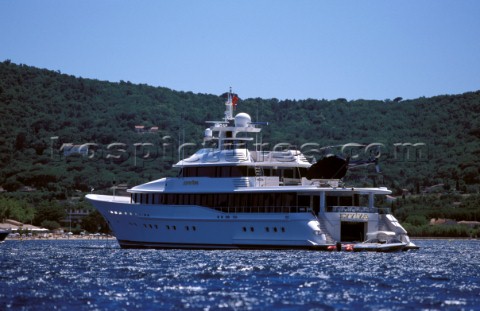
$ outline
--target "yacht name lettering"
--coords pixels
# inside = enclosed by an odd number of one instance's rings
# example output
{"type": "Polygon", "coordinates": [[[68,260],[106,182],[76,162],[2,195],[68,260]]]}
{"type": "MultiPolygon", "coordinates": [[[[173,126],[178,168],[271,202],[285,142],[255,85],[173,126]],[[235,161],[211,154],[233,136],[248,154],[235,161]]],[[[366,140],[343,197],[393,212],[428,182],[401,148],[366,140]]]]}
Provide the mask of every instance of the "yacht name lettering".
{"type": "Polygon", "coordinates": [[[364,220],[368,220],[368,214],[364,213],[343,213],[339,215],[341,220],[353,219],[364,220]]]}
{"type": "Polygon", "coordinates": [[[196,180],[187,180],[189,181],[185,181],[184,180],[183,185],[199,185],[199,182],[196,180]]]}

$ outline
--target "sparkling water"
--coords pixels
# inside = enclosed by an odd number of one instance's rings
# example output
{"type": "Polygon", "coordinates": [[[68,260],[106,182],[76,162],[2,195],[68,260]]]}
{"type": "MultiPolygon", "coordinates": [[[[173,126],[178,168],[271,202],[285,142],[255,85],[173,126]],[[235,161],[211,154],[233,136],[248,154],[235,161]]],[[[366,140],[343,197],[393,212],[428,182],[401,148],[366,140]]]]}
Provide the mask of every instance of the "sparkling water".
{"type": "Polygon", "coordinates": [[[9,240],[0,245],[0,310],[133,310],[174,309],[219,310],[279,309],[286,310],[419,310],[480,310],[480,242],[463,240],[414,240],[421,250],[396,253],[365,253],[296,251],[196,250],[122,250],[114,240],[58,241],[19,241],[9,240]]]}

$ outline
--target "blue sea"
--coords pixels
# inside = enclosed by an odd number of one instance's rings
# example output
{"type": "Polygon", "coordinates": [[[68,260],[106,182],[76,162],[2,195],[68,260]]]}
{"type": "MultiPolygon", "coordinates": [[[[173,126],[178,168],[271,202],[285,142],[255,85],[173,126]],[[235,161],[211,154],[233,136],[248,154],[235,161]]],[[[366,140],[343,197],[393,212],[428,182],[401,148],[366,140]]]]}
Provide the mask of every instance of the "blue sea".
{"type": "Polygon", "coordinates": [[[163,309],[222,310],[400,310],[480,310],[480,241],[456,240],[416,240],[421,250],[397,253],[370,253],[291,251],[256,251],[152,250],[121,250],[115,240],[57,241],[17,241],[9,240],[0,245],[0,310],[159,310],[163,309]]]}

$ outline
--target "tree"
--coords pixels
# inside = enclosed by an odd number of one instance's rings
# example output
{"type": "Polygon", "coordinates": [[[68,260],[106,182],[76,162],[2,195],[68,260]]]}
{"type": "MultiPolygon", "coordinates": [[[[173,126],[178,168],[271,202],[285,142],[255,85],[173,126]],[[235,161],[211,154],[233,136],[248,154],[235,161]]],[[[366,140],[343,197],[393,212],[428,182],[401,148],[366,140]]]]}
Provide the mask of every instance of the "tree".
{"type": "Polygon", "coordinates": [[[2,197],[0,200],[0,222],[1,222],[8,218],[24,223],[30,223],[34,219],[35,213],[35,209],[31,206],[25,201],[12,198],[8,198],[2,197]]]}
{"type": "Polygon", "coordinates": [[[17,134],[15,144],[15,148],[17,151],[22,150],[25,148],[26,144],[27,136],[25,132],[21,132],[17,134]]]}
{"type": "Polygon", "coordinates": [[[60,228],[60,224],[58,222],[49,220],[45,220],[40,223],[41,227],[51,230],[55,230],[60,228]]]}
{"type": "Polygon", "coordinates": [[[82,220],[82,228],[91,233],[101,232],[103,233],[107,233],[109,232],[109,228],[102,215],[96,210],[95,210],[82,220]]]}
{"type": "Polygon", "coordinates": [[[36,214],[34,220],[34,224],[41,225],[44,220],[53,221],[59,223],[66,217],[66,213],[64,208],[59,204],[55,201],[47,201],[42,203],[37,207],[36,214]]]}

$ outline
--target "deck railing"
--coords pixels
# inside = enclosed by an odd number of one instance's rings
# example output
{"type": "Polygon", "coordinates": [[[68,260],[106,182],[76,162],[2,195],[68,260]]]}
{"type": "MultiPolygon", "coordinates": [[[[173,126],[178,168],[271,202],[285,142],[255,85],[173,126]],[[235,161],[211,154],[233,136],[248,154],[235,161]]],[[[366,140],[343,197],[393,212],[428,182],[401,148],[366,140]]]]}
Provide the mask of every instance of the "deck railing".
{"type": "Polygon", "coordinates": [[[371,213],[386,214],[390,214],[390,208],[382,208],[363,206],[328,206],[326,209],[327,212],[331,212],[354,213],[371,213]]]}

